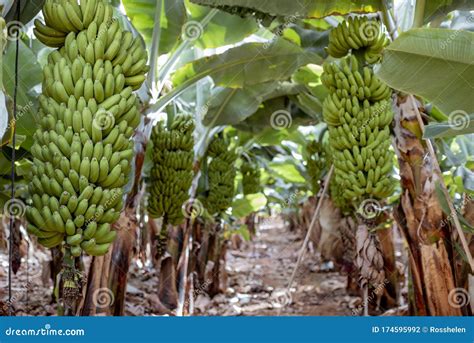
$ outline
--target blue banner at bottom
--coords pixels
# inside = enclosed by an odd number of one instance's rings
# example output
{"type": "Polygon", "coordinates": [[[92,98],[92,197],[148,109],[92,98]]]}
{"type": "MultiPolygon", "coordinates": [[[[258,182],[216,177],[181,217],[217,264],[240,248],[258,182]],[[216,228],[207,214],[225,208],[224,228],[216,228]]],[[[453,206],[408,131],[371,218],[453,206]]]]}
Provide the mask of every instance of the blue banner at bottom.
{"type": "Polygon", "coordinates": [[[304,342],[332,343],[337,342],[382,342],[386,343],[393,342],[401,343],[416,342],[459,342],[474,343],[474,321],[472,317],[183,317],[179,318],[175,317],[0,317],[0,342],[87,342],[91,343],[120,342],[156,342],[160,343],[183,342],[204,342],[208,343],[241,342],[287,342],[291,343],[304,342]]]}

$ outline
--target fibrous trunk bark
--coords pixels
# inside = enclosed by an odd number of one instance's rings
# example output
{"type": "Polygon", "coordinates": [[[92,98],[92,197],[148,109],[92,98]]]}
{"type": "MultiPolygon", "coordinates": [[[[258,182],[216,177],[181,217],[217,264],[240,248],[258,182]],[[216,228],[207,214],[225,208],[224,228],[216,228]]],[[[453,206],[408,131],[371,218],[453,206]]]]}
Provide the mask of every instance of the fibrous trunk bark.
{"type": "Polygon", "coordinates": [[[127,207],[121,214],[120,218],[113,226],[118,233],[112,249],[104,256],[94,257],[90,265],[87,289],[81,314],[84,315],[94,315],[101,314],[119,316],[124,315],[126,288],[128,271],[133,254],[133,248],[135,245],[137,237],[137,220],[134,208],[127,207]]]}
{"type": "Polygon", "coordinates": [[[422,130],[417,119],[417,113],[409,96],[398,96],[395,112],[395,148],[399,162],[402,192],[400,202],[394,213],[396,221],[408,244],[411,280],[410,313],[416,315],[461,315],[460,309],[449,304],[449,296],[455,287],[452,262],[450,254],[451,248],[448,244],[451,240],[450,228],[446,221],[436,195],[436,186],[440,181],[435,168],[435,164],[422,138],[422,130]]]}

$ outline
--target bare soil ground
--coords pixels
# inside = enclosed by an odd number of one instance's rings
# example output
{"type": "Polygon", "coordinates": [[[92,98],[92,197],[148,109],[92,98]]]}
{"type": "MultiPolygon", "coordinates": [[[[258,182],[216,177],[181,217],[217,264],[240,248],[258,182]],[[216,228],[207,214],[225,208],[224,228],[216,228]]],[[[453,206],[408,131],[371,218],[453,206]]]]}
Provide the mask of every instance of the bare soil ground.
{"type": "MultiPolygon", "coordinates": [[[[351,309],[361,304],[361,299],[347,295],[345,288],[346,278],[338,273],[322,271],[317,252],[307,252],[297,274],[290,292],[285,292],[303,241],[302,233],[290,232],[280,224],[260,228],[252,241],[242,243],[238,249],[228,249],[226,269],[227,273],[227,286],[224,292],[210,299],[204,292],[195,293],[194,304],[194,315],[227,316],[274,316],[278,315],[293,316],[351,315],[351,309]]],[[[36,250],[28,260],[28,265],[25,257],[19,270],[12,280],[12,302],[16,315],[56,315],[56,305],[51,301],[53,284],[49,275],[49,252],[36,250]]],[[[134,263],[131,268],[127,290],[125,315],[156,315],[163,314],[163,309],[156,294],[158,280],[153,269],[141,266],[134,263]]],[[[7,285],[8,262],[6,251],[0,251],[0,314],[5,315],[5,302],[8,298],[7,285]]]]}
{"type": "Polygon", "coordinates": [[[228,275],[228,286],[226,292],[218,295],[211,299],[203,294],[198,295],[195,301],[196,314],[207,315],[275,316],[279,315],[288,316],[351,315],[351,307],[357,306],[360,302],[360,298],[351,297],[346,294],[346,278],[335,272],[326,272],[320,271],[320,264],[316,253],[307,252],[305,258],[301,264],[290,292],[286,292],[287,287],[303,241],[302,233],[291,233],[282,226],[274,226],[262,227],[252,241],[243,243],[239,250],[228,249],[226,270],[228,275]]]}

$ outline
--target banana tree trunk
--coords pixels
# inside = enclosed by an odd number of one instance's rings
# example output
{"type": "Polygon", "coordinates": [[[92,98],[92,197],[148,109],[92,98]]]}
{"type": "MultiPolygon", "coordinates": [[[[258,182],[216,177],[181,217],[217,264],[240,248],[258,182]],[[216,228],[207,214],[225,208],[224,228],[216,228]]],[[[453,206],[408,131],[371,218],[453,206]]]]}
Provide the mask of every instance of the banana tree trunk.
{"type": "Polygon", "coordinates": [[[411,273],[411,292],[409,302],[409,307],[411,315],[419,315],[448,316],[461,314],[460,309],[450,304],[450,294],[455,287],[452,258],[450,254],[451,248],[448,244],[451,240],[451,233],[445,219],[435,191],[436,184],[440,181],[435,169],[435,165],[422,138],[422,130],[417,119],[417,113],[409,96],[398,96],[395,113],[395,149],[397,153],[399,162],[402,192],[400,202],[394,213],[396,221],[408,244],[410,275],[411,273]]]}
{"type": "Polygon", "coordinates": [[[133,254],[133,248],[135,245],[137,237],[137,228],[138,224],[134,208],[127,207],[122,213],[118,221],[113,225],[118,234],[111,250],[104,256],[93,258],[89,271],[87,290],[82,311],[82,315],[93,315],[102,314],[118,316],[124,315],[126,290],[128,271],[133,254]]]}
{"type": "Polygon", "coordinates": [[[137,130],[134,136],[135,143],[135,147],[138,151],[135,156],[132,188],[128,194],[125,203],[125,207],[118,221],[114,224],[114,228],[118,231],[117,237],[113,244],[113,248],[104,256],[93,258],[90,266],[88,282],[86,290],[82,300],[83,304],[77,311],[83,315],[94,315],[100,313],[111,314],[116,316],[120,316],[124,314],[127,279],[128,272],[133,253],[133,249],[136,244],[138,227],[137,208],[143,193],[141,179],[146,149],[147,139],[142,128],[137,130]]]}

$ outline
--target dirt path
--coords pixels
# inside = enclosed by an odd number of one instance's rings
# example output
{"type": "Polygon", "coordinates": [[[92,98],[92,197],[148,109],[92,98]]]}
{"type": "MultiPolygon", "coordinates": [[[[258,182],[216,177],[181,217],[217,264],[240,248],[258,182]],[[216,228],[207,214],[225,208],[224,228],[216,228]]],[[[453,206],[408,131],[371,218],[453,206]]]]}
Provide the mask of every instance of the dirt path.
{"type": "Polygon", "coordinates": [[[253,241],[242,244],[239,250],[228,250],[227,261],[228,287],[225,293],[218,295],[211,299],[204,295],[198,295],[195,302],[196,314],[207,315],[235,315],[258,316],[291,315],[351,315],[350,308],[357,304],[359,299],[347,295],[345,289],[345,277],[333,272],[319,272],[319,262],[315,253],[307,253],[300,267],[289,295],[285,290],[296,262],[298,253],[303,241],[302,235],[289,232],[281,225],[277,226],[261,227],[253,241]]]}
{"type": "MultiPolygon", "coordinates": [[[[252,241],[242,243],[239,249],[228,249],[226,266],[227,274],[227,287],[225,292],[211,299],[205,294],[196,295],[194,315],[205,315],[220,316],[225,315],[266,316],[285,315],[351,315],[351,308],[360,304],[360,299],[348,296],[345,290],[345,277],[335,272],[321,272],[319,260],[316,253],[307,252],[298,272],[290,294],[285,291],[296,261],[303,240],[302,233],[291,233],[281,225],[261,227],[252,241]]],[[[28,266],[23,262],[18,274],[13,277],[13,302],[16,315],[56,315],[56,305],[51,303],[52,283],[49,277],[48,256],[46,252],[36,250],[28,266]]],[[[127,290],[125,314],[135,316],[164,314],[160,309],[156,293],[157,278],[153,270],[138,268],[137,263],[132,263],[127,290]]],[[[2,251],[0,255],[0,301],[6,301],[8,256],[2,251]]],[[[0,314],[5,308],[0,305],[0,314]]]]}

